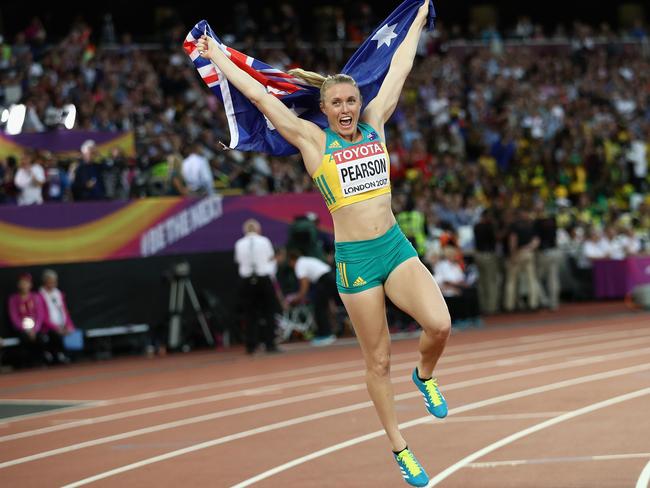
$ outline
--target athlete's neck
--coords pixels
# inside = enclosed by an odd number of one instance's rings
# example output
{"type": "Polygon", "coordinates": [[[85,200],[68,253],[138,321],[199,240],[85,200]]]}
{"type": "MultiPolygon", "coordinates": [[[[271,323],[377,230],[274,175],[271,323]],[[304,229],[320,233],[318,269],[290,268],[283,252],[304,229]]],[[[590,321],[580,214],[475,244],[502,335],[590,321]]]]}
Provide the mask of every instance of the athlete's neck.
{"type": "Polygon", "coordinates": [[[355,131],[352,135],[345,135],[338,133],[336,134],[340,137],[346,141],[350,143],[358,142],[363,139],[363,135],[357,125],[357,127],[355,131]]]}

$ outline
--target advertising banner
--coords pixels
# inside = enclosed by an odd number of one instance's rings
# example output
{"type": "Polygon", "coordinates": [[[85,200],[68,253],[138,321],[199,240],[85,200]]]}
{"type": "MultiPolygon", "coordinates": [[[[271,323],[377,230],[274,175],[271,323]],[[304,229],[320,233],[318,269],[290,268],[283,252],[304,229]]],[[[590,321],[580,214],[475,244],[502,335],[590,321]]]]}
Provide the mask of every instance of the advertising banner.
{"type": "Polygon", "coordinates": [[[73,158],[79,156],[81,146],[85,140],[95,140],[97,153],[101,156],[109,156],[114,148],[120,148],[126,156],[135,156],[135,144],[133,131],[122,132],[61,130],[38,133],[27,133],[11,136],[0,132],[0,158],[11,156],[18,158],[26,151],[31,150],[48,151],[61,158],[73,158]]]}
{"type": "Polygon", "coordinates": [[[237,239],[242,236],[242,223],[249,218],[256,218],[262,224],[263,232],[276,246],[286,243],[288,228],[294,218],[312,212],[318,216],[320,231],[332,232],[332,222],[320,194],[315,193],[283,194],[264,196],[216,196],[201,198],[169,197],[149,198],[120,202],[54,203],[28,207],[0,206],[0,267],[93,261],[203,252],[232,250],[237,239]]]}

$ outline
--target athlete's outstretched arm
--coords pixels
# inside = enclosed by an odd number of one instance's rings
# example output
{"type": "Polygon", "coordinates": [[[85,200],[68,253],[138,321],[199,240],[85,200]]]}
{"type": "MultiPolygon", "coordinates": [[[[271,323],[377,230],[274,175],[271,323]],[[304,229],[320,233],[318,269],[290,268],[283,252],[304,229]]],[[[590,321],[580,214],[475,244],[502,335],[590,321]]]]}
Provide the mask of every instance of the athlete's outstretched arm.
{"type": "Polygon", "coordinates": [[[430,0],[424,0],[404,39],[393,55],[388,71],[376,96],[363,111],[363,119],[379,130],[383,129],[383,125],[389,119],[396,107],[405,81],[412,68],[421,32],[427,21],[430,0]]]}
{"type": "Polygon", "coordinates": [[[264,86],[244,71],[238,68],[219,47],[213,38],[203,35],[197,42],[197,48],[203,57],[212,61],[232,84],[264,114],[283,137],[291,144],[298,148],[303,154],[313,148],[322,146],[324,139],[323,131],[314,123],[300,118],[275,97],[267,92],[264,86]]]}

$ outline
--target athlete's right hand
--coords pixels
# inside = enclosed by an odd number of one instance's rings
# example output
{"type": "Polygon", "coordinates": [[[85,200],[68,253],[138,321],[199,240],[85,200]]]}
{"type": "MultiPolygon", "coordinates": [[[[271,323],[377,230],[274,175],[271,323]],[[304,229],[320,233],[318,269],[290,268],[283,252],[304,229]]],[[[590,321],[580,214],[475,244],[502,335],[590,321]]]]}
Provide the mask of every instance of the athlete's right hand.
{"type": "Polygon", "coordinates": [[[218,48],[216,43],[214,39],[204,34],[197,40],[197,44],[196,46],[199,53],[203,58],[210,59],[216,52],[218,48]]]}

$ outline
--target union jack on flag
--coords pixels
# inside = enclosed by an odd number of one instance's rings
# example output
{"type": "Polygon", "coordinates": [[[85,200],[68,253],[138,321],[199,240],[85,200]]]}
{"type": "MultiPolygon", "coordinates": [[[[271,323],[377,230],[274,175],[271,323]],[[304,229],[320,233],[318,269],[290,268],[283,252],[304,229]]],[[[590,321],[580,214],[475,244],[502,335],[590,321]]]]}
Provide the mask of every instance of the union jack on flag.
{"type": "MultiPolygon", "coordinates": [[[[268,92],[277,97],[291,110],[300,117],[313,122],[322,128],[327,127],[327,120],[319,108],[320,91],[303,81],[269,65],[223,44],[205,20],[201,20],[187,35],[183,46],[205,83],[223,103],[228,122],[231,139],[228,147],[244,151],[257,151],[279,156],[295,154],[298,150],[286,141],[260,111],[227,80],[216,65],[200,56],[196,47],[197,40],[204,33],[213,38],[236,65],[265,86],[268,92]]],[[[394,52],[404,39],[423,0],[405,0],[373,33],[356,51],[341,72],[352,76],[358,84],[364,103],[368,104],[376,95],[387,72],[394,52]]],[[[433,5],[430,0],[428,25],[429,29],[433,28],[435,13],[433,5]]]]}

